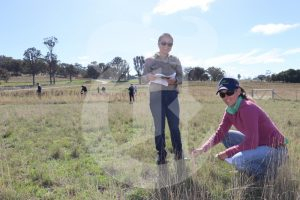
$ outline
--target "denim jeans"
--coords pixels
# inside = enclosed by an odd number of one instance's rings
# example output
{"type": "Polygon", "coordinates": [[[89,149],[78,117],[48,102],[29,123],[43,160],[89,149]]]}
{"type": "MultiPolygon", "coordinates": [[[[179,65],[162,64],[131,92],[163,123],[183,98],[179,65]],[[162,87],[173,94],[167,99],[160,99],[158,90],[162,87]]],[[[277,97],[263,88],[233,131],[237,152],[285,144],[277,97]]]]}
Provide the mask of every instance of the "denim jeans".
{"type": "MultiPolygon", "coordinates": [[[[239,152],[232,156],[232,163],[238,171],[244,172],[249,175],[253,176],[257,179],[265,178],[266,175],[274,177],[276,175],[278,167],[283,164],[286,160],[288,156],[287,152],[287,148],[283,146],[275,148],[267,146],[258,146],[257,148],[243,151],[239,152]]],[[[223,141],[224,146],[227,148],[231,147],[240,143],[244,140],[245,136],[239,131],[230,130],[226,135],[223,141]]]]}
{"type": "Polygon", "coordinates": [[[154,122],[155,130],[155,145],[159,155],[166,156],[165,145],[166,145],[165,140],[165,119],[167,119],[168,125],[170,130],[172,146],[175,154],[177,155],[182,153],[182,145],[180,132],[179,127],[179,112],[178,91],[156,91],[154,92],[150,92],[150,107],[154,122]]]}

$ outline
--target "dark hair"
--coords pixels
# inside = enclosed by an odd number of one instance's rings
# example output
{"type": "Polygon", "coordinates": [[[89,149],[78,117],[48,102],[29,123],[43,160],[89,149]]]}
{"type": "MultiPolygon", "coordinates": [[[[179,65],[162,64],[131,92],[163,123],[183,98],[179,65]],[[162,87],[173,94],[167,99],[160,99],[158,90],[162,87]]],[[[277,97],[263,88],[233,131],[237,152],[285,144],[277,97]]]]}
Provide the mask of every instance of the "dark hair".
{"type": "Polygon", "coordinates": [[[255,103],[255,102],[252,98],[247,96],[246,92],[242,87],[238,87],[241,89],[241,92],[239,96],[240,96],[244,99],[249,100],[255,103]]]}

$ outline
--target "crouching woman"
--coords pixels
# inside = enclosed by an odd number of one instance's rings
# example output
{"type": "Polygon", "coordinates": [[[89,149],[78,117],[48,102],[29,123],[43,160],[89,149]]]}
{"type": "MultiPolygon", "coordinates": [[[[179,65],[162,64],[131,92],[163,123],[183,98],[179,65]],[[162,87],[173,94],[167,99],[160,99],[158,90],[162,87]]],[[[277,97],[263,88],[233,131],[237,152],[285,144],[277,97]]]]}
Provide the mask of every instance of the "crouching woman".
{"type": "Polygon", "coordinates": [[[238,80],[231,78],[223,78],[219,83],[217,89],[217,93],[227,106],[222,120],[217,130],[201,147],[197,148],[192,151],[192,156],[196,156],[205,152],[215,145],[221,142],[223,143],[226,149],[215,156],[221,160],[224,160],[233,165],[237,170],[255,178],[257,180],[261,180],[266,177],[266,175],[274,177],[276,174],[278,167],[284,163],[288,157],[286,143],[287,145],[287,140],[266,113],[252,100],[247,97],[244,89],[240,86],[238,80]],[[229,130],[233,125],[236,130],[229,130]]]}

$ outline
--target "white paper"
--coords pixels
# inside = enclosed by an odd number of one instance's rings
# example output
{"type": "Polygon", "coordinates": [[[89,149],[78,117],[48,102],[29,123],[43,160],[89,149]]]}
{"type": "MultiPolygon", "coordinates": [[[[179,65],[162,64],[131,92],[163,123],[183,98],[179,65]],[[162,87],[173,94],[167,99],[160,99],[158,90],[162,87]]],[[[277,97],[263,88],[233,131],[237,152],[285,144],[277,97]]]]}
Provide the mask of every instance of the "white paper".
{"type": "Polygon", "coordinates": [[[163,74],[155,74],[155,77],[160,78],[164,79],[162,78],[171,79],[175,79],[176,73],[174,73],[168,76],[163,74]]]}
{"type": "Polygon", "coordinates": [[[161,85],[168,86],[168,84],[167,80],[159,78],[156,79],[150,82],[152,83],[156,83],[161,85]]]}
{"type": "Polygon", "coordinates": [[[233,160],[231,156],[230,158],[225,158],[225,161],[229,163],[230,164],[232,164],[233,160]]]}
{"type": "Polygon", "coordinates": [[[155,77],[158,77],[154,80],[150,82],[154,83],[161,84],[161,85],[168,86],[168,82],[167,79],[175,79],[176,73],[174,73],[172,74],[168,76],[167,76],[163,74],[155,74],[155,77]]]}

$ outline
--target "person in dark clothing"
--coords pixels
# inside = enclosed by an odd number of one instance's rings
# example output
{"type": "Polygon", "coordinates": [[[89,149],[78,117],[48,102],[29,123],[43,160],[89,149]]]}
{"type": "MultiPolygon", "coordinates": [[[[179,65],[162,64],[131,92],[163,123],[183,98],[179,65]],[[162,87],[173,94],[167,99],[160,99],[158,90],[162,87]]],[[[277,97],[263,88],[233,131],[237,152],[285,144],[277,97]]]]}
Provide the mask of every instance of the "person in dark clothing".
{"type": "Polygon", "coordinates": [[[132,83],[128,89],[129,93],[130,104],[131,103],[135,102],[134,101],[135,88],[134,87],[132,83]]]}
{"type": "Polygon", "coordinates": [[[41,85],[38,83],[37,84],[37,91],[36,91],[38,96],[41,97],[42,89],[41,85]]]}
{"type": "Polygon", "coordinates": [[[85,95],[87,92],[87,87],[83,85],[80,87],[82,87],[81,91],[82,92],[80,93],[85,95]]]}
{"type": "Polygon", "coordinates": [[[101,91],[102,89],[102,93],[105,93],[106,89],[105,87],[102,87],[101,91]]]}

